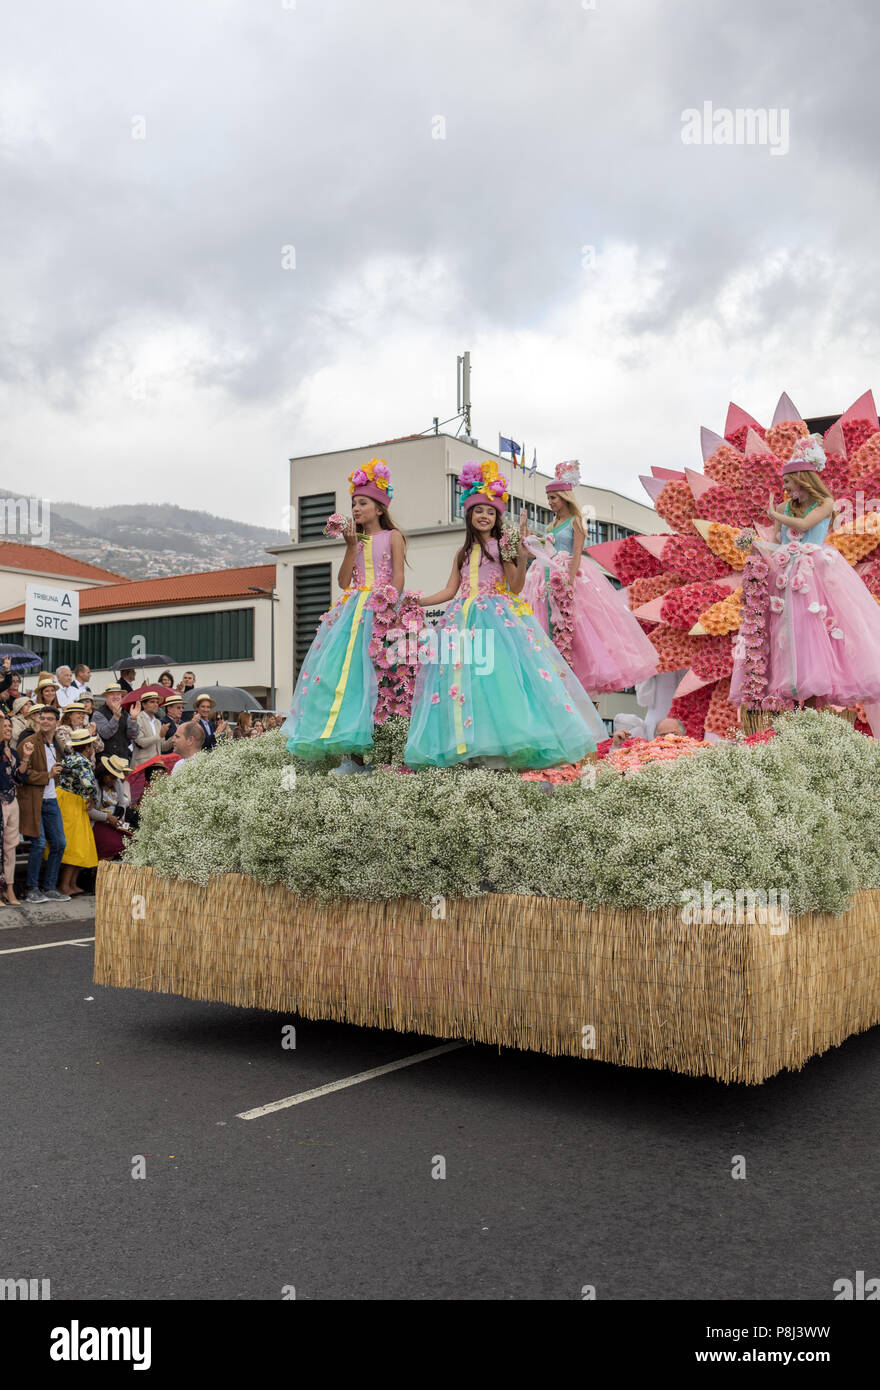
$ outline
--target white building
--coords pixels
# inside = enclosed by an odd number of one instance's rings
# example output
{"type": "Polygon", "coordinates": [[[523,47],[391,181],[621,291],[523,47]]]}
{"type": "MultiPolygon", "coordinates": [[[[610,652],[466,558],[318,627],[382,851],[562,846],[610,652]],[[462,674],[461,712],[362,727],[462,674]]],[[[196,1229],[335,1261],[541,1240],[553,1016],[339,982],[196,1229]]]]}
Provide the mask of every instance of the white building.
{"type": "MultiPolygon", "coordinates": [[[[440,433],[406,437],[357,448],[292,458],[290,462],[291,544],[268,547],[277,557],[277,636],[278,708],[288,708],[297,675],[321,617],[338,595],[337,573],[343,557],[342,543],[328,540],[322,534],[326,519],[333,511],[348,512],[350,505],[348,475],[360,464],[378,455],[390,467],[394,496],[389,510],[408,538],[407,587],[430,592],[445,586],[465,524],[458,507],[457,478],[467,460],[494,460],[509,482],[511,519],[517,520],[524,505],[533,530],[541,531],[552,519],[544,489],[551,475],[539,471],[533,476],[513,468],[510,460],[451,435],[440,433]]],[[[574,490],[581,505],[590,509],[587,545],[641,533],[655,533],[666,529],[653,509],[607,489],[582,484],[574,490]]],[[[599,711],[606,718],[623,709],[637,710],[634,696],[602,696],[599,711]]]]}

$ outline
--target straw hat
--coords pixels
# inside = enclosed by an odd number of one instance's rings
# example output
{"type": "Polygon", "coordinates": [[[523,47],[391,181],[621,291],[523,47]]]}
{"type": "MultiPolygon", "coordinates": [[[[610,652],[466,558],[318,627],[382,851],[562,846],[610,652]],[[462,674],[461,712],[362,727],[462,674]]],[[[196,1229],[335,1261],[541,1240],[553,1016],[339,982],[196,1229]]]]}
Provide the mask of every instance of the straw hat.
{"type": "Polygon", "coordinates": [[[101,692],[104,696],[110,693],[124,693],[121,685],[117,683],[111,683],[101,692]]]}
{"type": "Polygon", "coordinates": [[[171,694],[164,699],[164,706],[167,707],[173,704],[178,704],[183,705],[184,703],[183,697],[179,694],[171,694]]]}
{"type": "Polygon", "coordinates": [[[113,776],[120,780],[124,779],[131,770],[129,762],[118,755],[114,755],[109,758],[101,756],[101,763],[105,769],[109,771],[113,776]]]}
{"type": "Polygon", "coordinates": [[[79,730],[75,730],[72,734],[70,742],[72,747],[78,747],[96,742],[96,736],[92,735],[87,728],[79,730]]]}
{"type": "Polygon", "coordinates": [[[12,708],[13,714],[19,714],[25,705],[31,703],[31,697],[27,696],[19,696],[13,701],[12,708]]]}
{"type": "Polygon", "coordinates": [[[58,686],[53,676],[47,673],[41,673],[37,681],[36,688],[36,693],[45,688],[50,687],[57,690],[58,686]]]}
{"type": "Polygon", "coordinates": [[[36,702],[31,705],[31,708],[28,712],[28,717],[34,714],[38,714],[48,708],[45,704],[36,702]]]}
{"type": "Polygon", "coordinates": [[[71,711],[78,711],[85,712],[85,705],[80,701],[71,701],[64,707],[63,712],[65,714],[71,711]]]}
{"type": "Polygon", "coordinates": [[[215,702],[208,692],[201,692],[193,696],[191,702],[194,709],[197,707],[200,702],[207,701],[212,708],[216,708],[215,702]]]}

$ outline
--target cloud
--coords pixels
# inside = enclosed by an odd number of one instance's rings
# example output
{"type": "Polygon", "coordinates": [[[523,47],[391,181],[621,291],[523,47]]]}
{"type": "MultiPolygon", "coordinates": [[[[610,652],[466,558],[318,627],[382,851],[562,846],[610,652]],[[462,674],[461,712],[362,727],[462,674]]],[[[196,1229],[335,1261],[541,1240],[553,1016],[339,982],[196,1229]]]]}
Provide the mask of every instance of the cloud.
{"type": "Polygon", "coordinates": [[[247,485],[237,516],[274,525],[286,489],[286,457],[416,430],[451,412],[455,353],[472,349],[478,432],[489,443],[499,428],[524,434],[549,460],[581,453],[629,488],[652,448],[676,455],[706,422],[718,426],[728,395],[750,390],[755,415],[786,386],[806,410],[836,408],[864,389],[880,288],[873,136],[878,121],[871,2],[662,4],[659,0],[499,0],[420,3],[416,0],[298,0],[296,7],[217,0],[137,6],[58,3],[16,13],[0,62],[0,156],[6,193],[0,285],[9,332],[0,351],[0,390],[10,470],[41,468],[56,496],[65,496],[71,458],[89,501],[99,501],[100,480],[124,458],[118,501],[152,497],[148,477],[190,506],[231,495],[246,459],[247,485]],[[790,113],[791,151],[780,159],[759,146],[683,145],[681,112],[709,100],[717,107],[783,107],[790,113]]]}

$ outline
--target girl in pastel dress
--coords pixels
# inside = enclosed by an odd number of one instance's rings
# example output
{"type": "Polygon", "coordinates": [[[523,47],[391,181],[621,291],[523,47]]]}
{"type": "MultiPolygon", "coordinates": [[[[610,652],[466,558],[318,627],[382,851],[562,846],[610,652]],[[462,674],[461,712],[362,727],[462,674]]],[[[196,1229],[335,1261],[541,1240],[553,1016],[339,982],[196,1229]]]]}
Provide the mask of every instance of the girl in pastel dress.
{"type": "Polygon", "coordinates": [[[468,463],[460,476],[467,535],[455,558],[449,582],[441,592],[418,599],[423,608],[453,601],[438,625],[423,644],[404,759],[408,767],[448,766],[485,758],[515,768],[543,768],[582,760],[606,734],[596,709],[554,645],[535,621],[528,604],[517,598],[524,580],[525,552],[521,545],[515,562],[502,557],[502,517],[508,497],[506,481],[492,462],[468,463]]]}
{"type": "Polygon", "coordinates": [[[834,517],[834,500],[820,476],[826,462],[820,436],[812,435],[800,440],[783,468],[785,506],[778,510],[771,495],[767,511],[775,523],[772,542],[755,537],[744,575],[744,612],[731,680],[730,699],[735,705],[764,706],[801,704],[850,706],[880,700],[880,608],[864,583],[834,546],[823,544],[834,517]]]}
{"type": "Polygon", "coordinates": [[[556,518],[543,543],[528,535],[524,542],[536,557],[526,575],[523,593],[538,621],[573,669],[585,690],[594,693],[622,691],[657,673],[658,660],[655,648],[631,612],[623,596],[608,582],[597,564],[582,554],[586,536],[580,508],[572,490],[580,481],[579,463],[574,459],[557,465],[555,479],[546,485],[548,503],[556,518]]]}
{"type": "Polygon", "coordinates": [[[349,756],[335,772],[350,773],[365,771],[362,755],[372,748],[374,723],[397,713],[408,714],[415,673],[388,667],[385,632],[396,619],[404,581],[405,538],[390,516],[389,504],[393,496],[388,466],[382,459],[372,459],[350,474],[351,518],[333,515],[325,533],[343,537],[347,549],[337,577],[343,592],[323,618],[297,679],[290,714],[282,727],[290,754],[313,761],[341,753],[349,756]]]}

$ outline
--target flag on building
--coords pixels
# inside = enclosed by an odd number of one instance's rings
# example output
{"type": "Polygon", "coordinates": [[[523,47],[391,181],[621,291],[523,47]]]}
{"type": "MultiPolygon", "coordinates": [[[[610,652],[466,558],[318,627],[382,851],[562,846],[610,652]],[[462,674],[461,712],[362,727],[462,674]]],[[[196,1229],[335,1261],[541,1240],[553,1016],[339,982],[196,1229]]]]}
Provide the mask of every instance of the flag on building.
{"type": "Polygon", "coordinates": [[[520,445],[511,439],[503,437],[499,433],[499,454],[508,453],[513,456],[514,466],[516,463],[516,456],[520,451],[520,445]]]}
{"type": "MultiPolygon", "coordinates": [[[[533,477],[537,469],[536,451],[533,451],[533,459],[531,465],[529,469],[529,475],[533,477]]],[[[525,467],[524,462],[522,467],[525,467]]]]}

